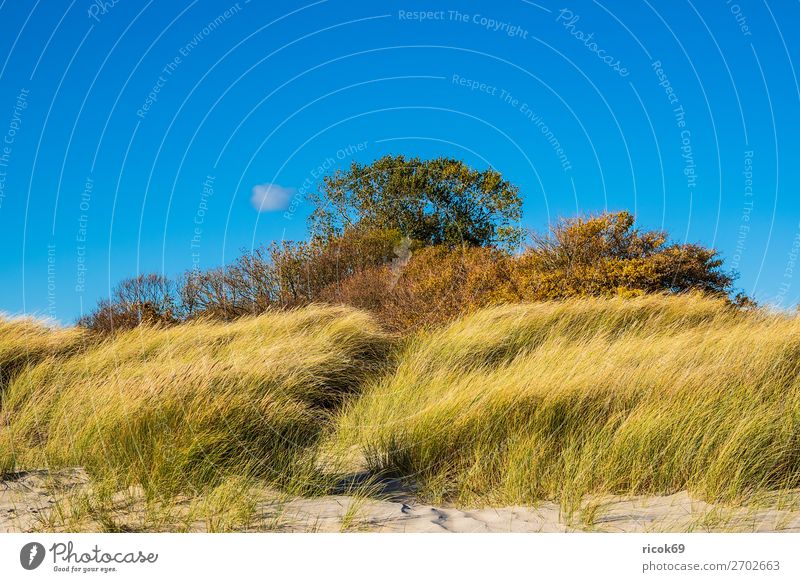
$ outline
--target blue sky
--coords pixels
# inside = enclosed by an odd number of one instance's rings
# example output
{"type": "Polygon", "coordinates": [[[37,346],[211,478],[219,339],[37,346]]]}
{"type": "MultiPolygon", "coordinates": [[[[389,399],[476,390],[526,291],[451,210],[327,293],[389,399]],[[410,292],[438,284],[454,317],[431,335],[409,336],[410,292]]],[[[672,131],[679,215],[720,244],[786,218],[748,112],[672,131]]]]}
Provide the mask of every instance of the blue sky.
{"type": "Polygon", "coordinates": [[[800,161],[798,157],[800,41],[793,26],[800,21],[800,2],[654,1],[355,2],[340,0],[305,2],[5,0],[0,3],[0,281],[0,311],[47,316],[68,323],[93,306],[122,277],[153,271],[173,276],[195,266],[206,268],[229,262],[244,249],[278,239],[304,239],[308,205],[302,197],[327,171],[390,153],[459,157],[476,167],[493,166],[522,188],[525,226],[541,229],[560,216],[619,209],[633,210],[644,227],[668,229],[674,239],[715,246],[741,275],[737,285],[764,302],[790,308],[800,295],[800,161]]]}

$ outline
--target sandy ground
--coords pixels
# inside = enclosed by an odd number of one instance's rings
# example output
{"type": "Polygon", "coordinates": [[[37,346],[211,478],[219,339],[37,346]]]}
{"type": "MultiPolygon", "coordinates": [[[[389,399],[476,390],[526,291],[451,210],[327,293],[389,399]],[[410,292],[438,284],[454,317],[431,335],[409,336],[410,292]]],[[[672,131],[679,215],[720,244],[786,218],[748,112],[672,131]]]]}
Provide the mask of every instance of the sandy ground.
{"type": "MultiPolygon", "coordinates": [[[[307,531],[331,532],[348,531],[398,532],[549,532],[591,531],[612,532],[686,532],[691,531],[800,532],[800,492],[785,493],[781,498],[786,509],[757,507],[721,507],[694,500],[685,492],[669,496],[625,497],[611,496],[592,500],[581,513],[567,517],[556,503],[546,502],[534,507],[513,507],[470,509],[417,503],[411,493],[395,488],[383,499],[336,495],[314,498],[279,499],[273,492],[256,492],[254,509],[248,530],[307,531]]],[[[107,531],[102,521],[84,521],[81,526],[65,525],[58,517],[64,499],[72,499],[89,489],[89,478],[80,468],[55,472],[35,471],[19,473],[0,481],[0,532],[19,532],[57,530],[107,531]]],[[[137,507],[127,495],[115,511],[116,523],[130,522],[130,529],[135,531],[137,507]]],[[[165,522],[159,528],[167,530],[204,531],[212,528],[207,520],[190,520],[177,527],[165,522]]]]}
{"type": "Polygon", "coordinates": [[[295,518],[300,530],[341,531],[344,516],[350,516],[345,529],[358,531],[405,532],[568,532],[572,531],[639,532],[737,531],[756,532],[775,531],[800,532],[800,512],[772,509],[754,509],[746,508],[724,509],[692,500],[686,492],[670,496],[624,498],[612,496],[602,500],[589,519],[578,514],[568,519],[556,503],[548,502],[535,507],[509,507],[466,510],[453,507],[397,502],[354,499],[346,496],[331,496],[318,499],[302,499],[289,502],[284,509],[286,516],[295,518]]]}

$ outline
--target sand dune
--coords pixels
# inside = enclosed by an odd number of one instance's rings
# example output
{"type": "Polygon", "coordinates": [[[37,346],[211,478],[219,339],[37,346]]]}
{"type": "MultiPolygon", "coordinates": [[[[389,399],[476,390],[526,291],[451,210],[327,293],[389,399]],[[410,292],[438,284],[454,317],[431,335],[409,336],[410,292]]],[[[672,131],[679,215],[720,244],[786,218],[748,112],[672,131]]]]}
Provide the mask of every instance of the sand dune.
{"type": "MultiPolygon", "coordinates": [[[[800,532],[800,491],[781,495],[783,506],[793,501],[791,510],[774,507],[722,507],[694,500],[684,491],[675,495],[631,497],[611,496],[591,500],[580,513],[567,516],[555,502],[544,502],[534,507],[512,507],[467,509],[444,505],[431,505],[417,502],[411,493],[395,489],[385,500],[348,495],[334,495],[312,498],[280,499],[275,493],[266,490],[253,493],[258,502],[250,525],[242,529],[258,530],[337,532],[341,531],[461,533],[476,532],[559,532],[586,531],[613,532],[684,532],[691,531],[800,532]]],[[[50,473],[43,471],[22,472],[0,481],[0,532],[23,532],[51,529],[56,503],[90,488],[89,479],[85,472],[77,468],[50,473]]],[[[121,503],[117,515],[120,522],[136,523],[136,505],[121,503]]],[[[85,522],[78,528],[85,531],[103,530],[101,523],[85,522]]],[[[203,531],[208,528],[201,520],[189,525],[188,531],[203,531]]]]}

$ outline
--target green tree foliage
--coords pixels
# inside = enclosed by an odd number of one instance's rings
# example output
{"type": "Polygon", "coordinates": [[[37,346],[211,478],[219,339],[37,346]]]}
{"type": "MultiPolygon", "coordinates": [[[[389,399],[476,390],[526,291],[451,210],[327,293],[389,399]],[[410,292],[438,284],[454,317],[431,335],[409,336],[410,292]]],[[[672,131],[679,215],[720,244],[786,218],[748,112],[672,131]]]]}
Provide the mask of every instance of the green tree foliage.
{"type": "Polygon", "coordinates": [[[388,230],[397,231],[422,245],[466,246],[492,246],[511,249],[521,241],[521,232],[518,225],[521,216],[521,200],[518,188],[502,178],[500,174],[491,168],[483,171],[474,170],[458,160],[442,157],[430,160],[400,156],[385,156],[369,164],[352,163],[349,169],[326,177],[322,189],[310,198],[315,208],[310,220],[312,235],[325,240],[335,237],[354,227],[365,230],[388,230]]]}

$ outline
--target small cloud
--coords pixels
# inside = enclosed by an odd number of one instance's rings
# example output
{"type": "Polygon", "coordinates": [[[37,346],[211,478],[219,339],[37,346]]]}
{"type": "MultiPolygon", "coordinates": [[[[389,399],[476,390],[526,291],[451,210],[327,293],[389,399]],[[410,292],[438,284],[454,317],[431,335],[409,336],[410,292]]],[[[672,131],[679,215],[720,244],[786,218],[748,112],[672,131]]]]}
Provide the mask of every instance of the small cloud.
{"type": "Polygon", "coordinates": [[[268,212],[285,210],[288,206],[295,192],[295,188],[286,187],[276,184],[266,183],[255,185],[252,189],[251,203],[258,212],[268,212]]]}

